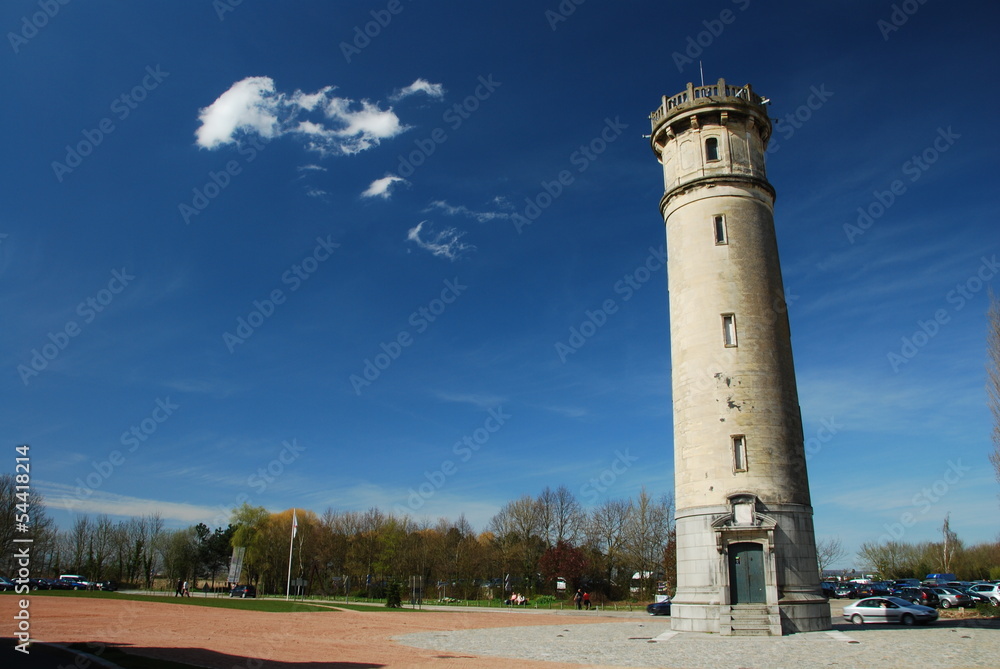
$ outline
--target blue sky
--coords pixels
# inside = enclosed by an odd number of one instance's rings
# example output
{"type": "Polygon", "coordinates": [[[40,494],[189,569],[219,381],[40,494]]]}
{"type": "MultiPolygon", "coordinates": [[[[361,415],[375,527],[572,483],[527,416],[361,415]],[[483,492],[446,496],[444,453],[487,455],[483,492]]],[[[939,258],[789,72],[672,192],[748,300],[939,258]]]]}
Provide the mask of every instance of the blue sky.
{"type": "Polygon", "coordinates": [[[643,136],[659,100],[701,77],[747,84],[770,99],[775,131],[767,172],[778,193],[776,214],[819,537],[840,537],[850,551],[891,531],[909,542],[937,538],[944,515],[966,543],[996,539],[998,490],[987,460],[990,424],[984,389],[985,309],[998,269],[993,184],[997,94],[986,67],[997,60],[993,3],[892,3],[634,2],[298,2],[50,3],[7,1],[2,8],[5,151],[0,229],[4,432],[9,445],[31,444],[32,481],[63,528],[80,512],[130,516],[158,510],[171,526],[224,523],[229,509],[244,500],[273,509],[384,509],[430,518],[466,516],[480,530],[505,501],[565,484],[585,503],[673,489],[670,363],[659,166],[643,136]]]}

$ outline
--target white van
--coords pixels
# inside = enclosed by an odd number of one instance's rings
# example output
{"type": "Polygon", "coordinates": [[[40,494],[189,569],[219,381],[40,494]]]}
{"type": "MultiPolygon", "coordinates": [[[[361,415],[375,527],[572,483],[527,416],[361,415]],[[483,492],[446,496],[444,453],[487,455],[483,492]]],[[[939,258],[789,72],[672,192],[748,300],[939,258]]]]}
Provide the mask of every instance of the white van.
{"type": "Polygon", "coordinates": [[[81,575],[69,574],[61,574],[58,580],[66,582],[68,589],[79,590],[90,589],[94,586],[81,575]]]}

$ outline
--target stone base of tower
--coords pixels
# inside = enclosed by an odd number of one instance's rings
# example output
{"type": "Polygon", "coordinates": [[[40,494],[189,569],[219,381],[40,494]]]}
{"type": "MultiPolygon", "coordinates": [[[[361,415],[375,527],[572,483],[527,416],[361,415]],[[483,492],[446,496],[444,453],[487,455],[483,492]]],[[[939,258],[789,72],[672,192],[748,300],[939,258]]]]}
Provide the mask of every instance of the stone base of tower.
{"type": "Polygon", "coordinates": [[[771,505],[766,508],[752,495],[733,496],[733,503],[725,506],[679,510],[677,517],[677,591],[671,606],[671,626],[674,631],[709,632],[724,635],[778,635],[831,629],[830,608],[820,589],[810,508],[797,505],[771,505]]]}

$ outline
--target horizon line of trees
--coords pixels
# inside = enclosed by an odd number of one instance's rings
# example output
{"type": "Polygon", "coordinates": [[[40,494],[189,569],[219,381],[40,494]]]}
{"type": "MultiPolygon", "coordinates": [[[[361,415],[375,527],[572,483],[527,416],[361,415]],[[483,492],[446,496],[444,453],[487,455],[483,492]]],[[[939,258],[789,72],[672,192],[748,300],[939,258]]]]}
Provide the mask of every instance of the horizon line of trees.
{"type": "Polygon", "coordinates": [[[895,540],[862,543],[857,556],[862,565],[885,579],[916,578],[923,579],[932,573],[954,573],[958,580],[970,581],[986,579],[1000,579],[1000,541],[981,543],[966,547],[964,543],[950,527],[950,514],[946,514],[941,527],[941,541],[922,541],[914,543],[895,540]]]}
{"type": "MultiPolygon", "coordinates": [[[[462,513],[457,519],[420,520],[374,508],[363,511],[340,511],[328,508],[321,516],[310,510],[298,509],[291,577],[307,580],[309,594],[381,597],[390,582],[407,582],[410,576],[423,576],[425,597],[481,598],[486,594],[500,597],[506,586],[526,595],[555,594],[555,578],[564,578],[571,592],[580,586],[611,599],[651,595],[660,581],[675,582],[673,500],[666,495],[655,498],[643,489],[635,499],[610,499],[587,511],[565,485],[509,501],[477,533],[462,513]]],[[[210,528],[203,523],[180,529],[166,529],[159,513],[114,520],[107,514],[77,516],[71,528],[60,532],[45,512],[43,496],[32,491],[32,577],[76,573],[92,581],[112,581],[150,589],[158,577],[217,587],[225,584],[233,547],[246,548],[239,582],[255,584],[262,593],[284,593],[286,585],[293,510],[275,513],[246,504],[233,510],[227,527],[210,528]]],[[[14,523],[0,523],[0,538],[5,546],[12,546],[14,523]]],[[[0,475],[0,501],[13,493],[13,478],[0,475]]],[[[0,565],[6,574],[17,574],[11,551],[6,551],[0,565]]]]}
{"type": "MultiPolygon", "coordinates": [[[[570,592],[581,586],[612,600],[651,596],[662,581],[672,588],[676,582],[674,507],[669,496],[653,498],[644,488],[635,499],[610,499],[587,511],[570,491],[564,486],[507,502],[478,533],[462,514],[456,519],[420,520],[371,508],[366,511],[340,511],[328,508],[322,515],[299,508],[291,576],[307,580],[309,594],[367,596],[383,596],[386,583],[423,576],[426,597],[482,598],[487,592],[497,597],[508,587],[529,596],[555,593],[555,578],[565,578],[570,592]]],[[[32,550],[31,576],[78,573],[93,581],[109,580],[150,589],[158,577],[224,587],[234,546],[246,548],[240,582],[255,584],[264,594],[285,592],[293,510],[275,513],[245,504],[233,510],[227,527],[210,528],[203,523],[180,529],[167,529],[159,513],[114,520],[106,514],[77,516],[71,528],[61,532],[45,511],[44,498],[33,490],[30,494],[32,550]]],[[[856,554],[860,568],[887,578],[923,578],[929,573],[955,573],[960,580],[1000,579],[1000,540],[966,546],[951,529],[946,516],[940,542],[864,542],[856,554]]],[[[5,548],[0,573],[13,577],[18,572],[13,548],[16,528],[12,515],[0,525],[0,541],[5,548]]],[[[817,540],[818,572],[847,556],[839,538],[817,540]]],[[[0,474],[0,503],[17,503],[13,476],[0,474]]]]}

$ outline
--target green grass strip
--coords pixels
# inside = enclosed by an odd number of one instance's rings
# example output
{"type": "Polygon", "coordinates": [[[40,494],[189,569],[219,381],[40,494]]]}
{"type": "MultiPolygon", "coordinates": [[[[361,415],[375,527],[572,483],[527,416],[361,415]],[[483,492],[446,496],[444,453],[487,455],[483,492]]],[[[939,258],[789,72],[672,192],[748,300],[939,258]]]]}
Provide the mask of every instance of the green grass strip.
{"type": "Polygon", "coordinates": [[[27,595],[16,595],[12,592],[0,592],[0,596],[9,596],[21,598],[48,597],[55,597],[150,602],[163,604],[201,606],[280,613],[295,612],[335,612],[337,608],[363,612],[390,612],[413,611],[413,608],[391,609],[381,605],[346,604],[339,602],[307,603],[299,601],[268,597],[256,598],[205,597],[194,594],[190,597],[179,597],[163,595],[144,595],[114,592],[92,591],[36,590],[27,595]]]}
{"type": "Polygon", "coordinates": [[[327,607],[292,601],[264,598],[256,599],[252,598],[244,599],[224,597],[199,597],[195,596],[182,598],[169,596],[143,595],[96,591],[81,591],[39,590],[32,591],[30,595],[16,595],[21,598],[48,597],[69,597],[74,598],[149,602],[172,605],[204,606],[210,607],[282,613],[287,612],[317,612],[334,610],[327,607]]]}

